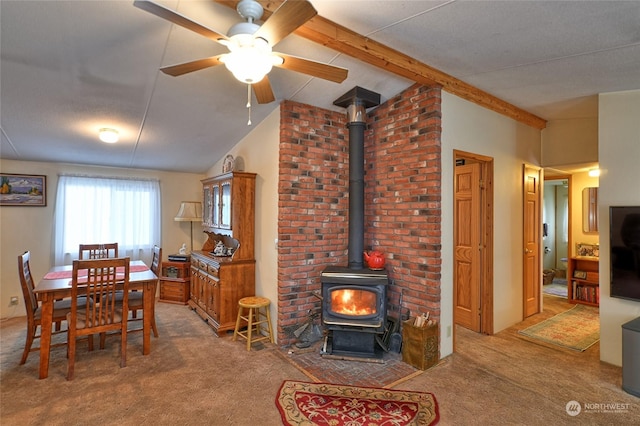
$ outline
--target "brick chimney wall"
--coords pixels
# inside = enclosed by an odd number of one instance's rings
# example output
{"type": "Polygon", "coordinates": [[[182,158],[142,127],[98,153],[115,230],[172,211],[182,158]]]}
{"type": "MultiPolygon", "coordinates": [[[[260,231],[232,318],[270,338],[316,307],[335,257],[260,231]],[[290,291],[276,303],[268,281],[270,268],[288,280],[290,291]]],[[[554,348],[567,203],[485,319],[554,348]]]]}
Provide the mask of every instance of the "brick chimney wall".
{"type": "MultiPolygon", "coordinates": [[[[387,259],[387,269],[393,282],[389,290],[391,308],[397,306],[399,294],[403,292],[403,305],[411,310],[412,314],[429,311],[436,320],[440,315],[440,213],[441,167],[440,163],[441,103],[440,89],[414,85],[396,97],[368,112],[368,124],[365,136],[365,248],[383,251],[387,259]]],[[[347,265],[348,227],[348,134],[346,114],[284,100],[281,106],[278,206],[278,343],[284,347],[296,341],[293,331],[304,324],[310,312],[320,314],[320,274],[327,265],[347,265]]]]}
{"type": "Polygon", "coordinates": [[[441,225],[441,89],[414,85],[395,98],[389,100],[368,114],[369,121],[365,139],[365,248],[383,251],[387,260],[387,269],[394,284],[388,289],[391,315],[398,306],[399,293],[403,291],[403,306],[409,309],[412,315],[428,312],[435,320],[440,318],[441,225]]]}

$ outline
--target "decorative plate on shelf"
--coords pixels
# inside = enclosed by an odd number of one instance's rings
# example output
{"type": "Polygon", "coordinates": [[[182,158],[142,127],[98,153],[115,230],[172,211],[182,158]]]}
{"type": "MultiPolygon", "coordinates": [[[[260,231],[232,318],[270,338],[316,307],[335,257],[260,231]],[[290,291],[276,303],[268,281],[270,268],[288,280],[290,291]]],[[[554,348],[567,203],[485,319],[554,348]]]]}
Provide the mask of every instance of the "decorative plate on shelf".
{"type": "Polygon", "coordinates": [[[234,157],[231,155],[227,155],[224,160],[222,172],[225,173],[233,171],[234,167],[234,157]]]}

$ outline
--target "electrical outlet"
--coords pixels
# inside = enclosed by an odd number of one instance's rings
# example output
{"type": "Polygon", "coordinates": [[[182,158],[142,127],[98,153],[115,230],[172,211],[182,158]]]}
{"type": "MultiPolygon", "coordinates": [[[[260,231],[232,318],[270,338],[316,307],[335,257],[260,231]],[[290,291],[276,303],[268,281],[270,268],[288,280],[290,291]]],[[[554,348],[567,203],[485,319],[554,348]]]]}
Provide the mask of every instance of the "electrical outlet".
{"type": "Polygon", "coordinates": [[[18,305],[19,301],[19,298],[16,296],[12,296],[10,299],[10,306],[18,305]]]}
{"type": "Polygon", "coordinates": [[[451,326],[447,326],[446,333],[446,337],[451,337],[451,326]]]}

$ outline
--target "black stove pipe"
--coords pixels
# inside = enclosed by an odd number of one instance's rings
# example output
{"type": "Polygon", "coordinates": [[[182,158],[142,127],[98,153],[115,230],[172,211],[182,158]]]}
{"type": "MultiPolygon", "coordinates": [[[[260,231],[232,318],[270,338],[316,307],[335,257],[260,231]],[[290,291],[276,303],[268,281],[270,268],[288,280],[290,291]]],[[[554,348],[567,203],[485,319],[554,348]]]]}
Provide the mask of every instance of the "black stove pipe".
{"type": "Polygon", "coordinates": [[[364,235],[364,136],[366,111],[361,103],[357,102],[350,105],[347,109],[349,121],[347,125],[349,130],[349,208],[348,267],[351,269],[363,269],[364,235]]]}
{"type": "Polygon", "coordinates": [[[348,269],[363,269],[364,232],[364,133],[366,126],[366,108],[380,105],[380,95],[357,86],[334,102],[334,105],[345,107],[347,112],[349,135],[349,203],[348,246],[348,269]]]}

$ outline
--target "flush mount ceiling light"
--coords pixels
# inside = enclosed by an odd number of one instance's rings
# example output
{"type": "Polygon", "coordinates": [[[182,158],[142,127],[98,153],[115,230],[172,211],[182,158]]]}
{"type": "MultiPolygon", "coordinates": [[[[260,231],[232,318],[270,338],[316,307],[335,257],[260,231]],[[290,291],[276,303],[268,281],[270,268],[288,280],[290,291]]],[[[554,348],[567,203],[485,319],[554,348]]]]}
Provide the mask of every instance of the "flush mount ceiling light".
{"type": "Polygon", "coordinates": [[[600,169],[598,168],[594,168],[596,169],[590,169],[588,172],[588,176],[593,177],[599,177],[600,175],[600,169]]]}
{"type": "Polygon", "coordinates": [[[104,142],[107,143],[114,143],[118,142],[119,138],[119,133],[117,130],[110,128],[101,128],[99,131],[99,139],[104,142]]]}

